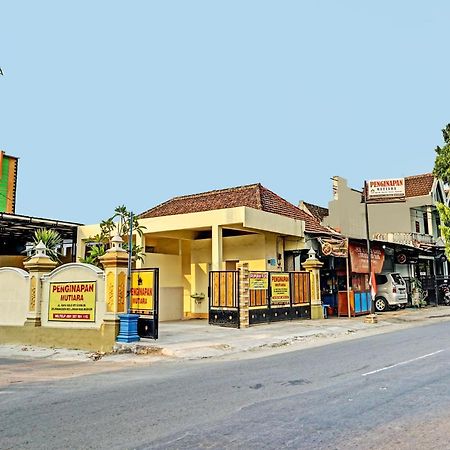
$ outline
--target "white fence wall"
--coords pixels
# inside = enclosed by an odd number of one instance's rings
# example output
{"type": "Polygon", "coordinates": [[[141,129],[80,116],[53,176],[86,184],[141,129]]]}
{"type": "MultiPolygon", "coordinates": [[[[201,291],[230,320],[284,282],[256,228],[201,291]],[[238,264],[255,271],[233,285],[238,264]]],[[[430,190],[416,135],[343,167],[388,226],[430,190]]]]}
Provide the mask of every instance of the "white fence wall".
{"type": "Polygon", "coordinates": [[[0,268],[0,325],[17,325],[21,326],[25,323],[27,315],[30,286],[29,273],[21,269],[10,267],[0,268]]]}

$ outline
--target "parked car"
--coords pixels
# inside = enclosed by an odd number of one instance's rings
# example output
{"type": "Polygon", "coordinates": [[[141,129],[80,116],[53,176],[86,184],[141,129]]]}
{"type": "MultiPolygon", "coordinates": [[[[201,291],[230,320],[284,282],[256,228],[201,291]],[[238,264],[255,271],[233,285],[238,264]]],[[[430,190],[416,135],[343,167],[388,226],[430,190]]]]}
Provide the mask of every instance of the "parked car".
{"type": "Polygon", "coordinates": [[[376,276],[377,292],[375,298],[375,310],[381,312],[386,311],[393,307],[404,308],[408,301],[406,284],[400,273],[391,273],[377,274],[376,276]]]}

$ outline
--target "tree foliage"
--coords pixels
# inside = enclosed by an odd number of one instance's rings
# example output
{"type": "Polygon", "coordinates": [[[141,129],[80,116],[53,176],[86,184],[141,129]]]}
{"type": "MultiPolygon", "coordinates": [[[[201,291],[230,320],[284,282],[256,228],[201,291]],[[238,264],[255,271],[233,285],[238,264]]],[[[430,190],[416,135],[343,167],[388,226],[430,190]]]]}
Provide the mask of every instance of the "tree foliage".
{"type": "MultiPolygon", "coordinates": [[[[445,128],[442,131],[444,142],[443,147],[437,146],[435,150],[436,154],[435,163],[433,173],[436,177],[440,179],[447,185],[450,183],[450,124],[447,124],[445,128]]],[[[450,207],[445,204],[439,203],[437,205],[441,223],[440,228],[442,236],[445,240],[446,244],[446,253],[448,258],[450,259],[450,207]]]]}
{"type": "MultiPolygon", "coordinates": [[[[100,233],[88,239],[92,244],[87,253],[86,258],[79,259],[80,261],[102,267],[99,258],[105,254],[110,243],[112,237],[117,234],[123,238],[128,239],[128,235],[130,230],[131,218],[131,212],[123,205],[115,208],[113,215],[100,223],[100,233]]],[[[132,255],[135,260],[143,260],[143,247],[133,243],[132,246],[132,255]]],[[[137,217],[133,215],[132,227],[134,232],[142,237],[145,227],[139,224],[137,217]]],[[[123,242],[123,248],[128,250],[128,242],[123,242]]]]}
{"type": "Polygon", "coordinates": [[[33,241],[33,249],[42,241],[46,247],[46,253],[52,261],[60,262],[60,254],[58,250],[62,245],[62,240],[61,236],[58,231],[51,229],[40,228],[34,232],[33,241]]]}
{"type": "Polygon", "coordinates": [[[442,180],[447,184],[450,182],[450,124],[447,124],[445,128],[442,130],[444,141],[443,147],[437,146],[435,150],[436,154],[435,163],[433,171],[434,175],[438,178],[442,180]]]}

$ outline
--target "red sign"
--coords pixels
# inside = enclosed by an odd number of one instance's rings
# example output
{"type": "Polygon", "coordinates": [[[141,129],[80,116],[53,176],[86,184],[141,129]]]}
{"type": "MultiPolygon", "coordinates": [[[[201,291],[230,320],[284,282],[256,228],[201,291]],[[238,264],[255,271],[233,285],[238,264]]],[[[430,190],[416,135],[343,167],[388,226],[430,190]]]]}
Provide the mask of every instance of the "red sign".
{"type": "MultiPolygon", "coordinates": [[[[368,255],[367,250],[367,246],[359,244],[350,243],[349,248],[350,258],[352,270],[353,273],[369,273],[368,255]]],[[[384,262],[384,257],[385,257],[383,249],[376,247],[371,247],[371,257],[372,271],[375,273],[381,273],[384,262]]]]}

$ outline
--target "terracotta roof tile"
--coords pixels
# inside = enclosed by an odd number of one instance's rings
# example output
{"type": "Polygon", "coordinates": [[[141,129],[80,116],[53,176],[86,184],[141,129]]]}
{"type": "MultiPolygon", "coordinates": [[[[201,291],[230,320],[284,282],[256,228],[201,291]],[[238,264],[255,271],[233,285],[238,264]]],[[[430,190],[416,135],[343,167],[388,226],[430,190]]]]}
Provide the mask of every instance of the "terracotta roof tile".
{"type": "MultiPolygon", "coordinates": [[[[372,199],[371,202],[374,203],[384,203],[388,201],[398,201],[407,198],[421,196],[425,196],[429,195],[432,190],[433,185],[435,178],[432,173],[422,174],[413,176],[405,177],[405,197],[399,198],[391,198],[388,200],[382,198],[378,199],[372,199]]],[[[364,189],[363,187],[362,198],[362,202],[364,199],[364,189]]]]}
{"type": "Polygon", "coordinates": [[[405,177],[405,191],[406,197],[410,197],[423,196],[429,195],[432,190],[433,184],[435,179],[433,173],[427,173],[425,174],[417,175],[415,176],[405,177]]]}
{"type": "Polygon", "coordinates": [[[321,223],[323,219],[329,215],[329,211],[328,208],[326,208],[313,204],[306,202],[303,201],[303,204],[313,217],[314,217],[321,223]]]}
{"type": "Polygon", "coordinates": [[[331,229],[322,226],[316,218],[308,214],[263,186],[259,184],[248,185],[218,190],[210,191],[203,193],[176,197],[144,212],[139,215],[140,218],[148,218],[200,212],[244,206],[296,219],[305,221],[305,231],[311,233],[335,233],[331,229]]]}

